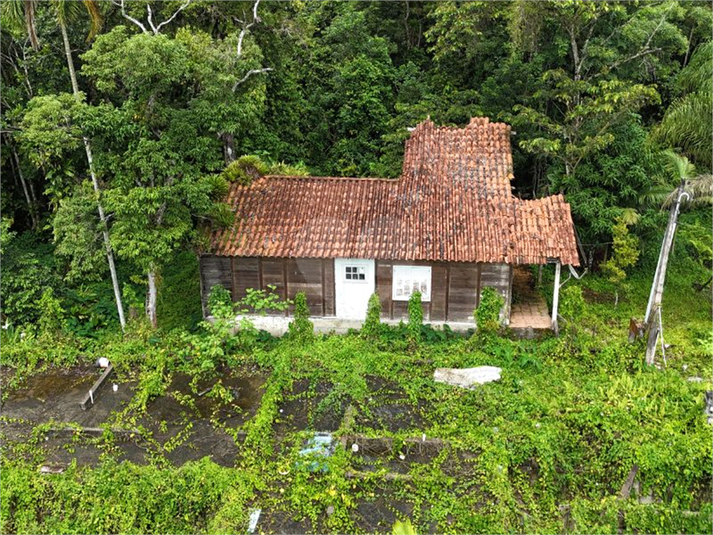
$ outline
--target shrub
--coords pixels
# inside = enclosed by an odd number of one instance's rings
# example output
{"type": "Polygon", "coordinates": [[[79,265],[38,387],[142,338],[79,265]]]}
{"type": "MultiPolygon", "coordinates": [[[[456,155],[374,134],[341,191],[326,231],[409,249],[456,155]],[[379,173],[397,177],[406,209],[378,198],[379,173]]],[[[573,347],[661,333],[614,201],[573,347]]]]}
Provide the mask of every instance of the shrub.
{"type": "Polygon", "coordinates": [[[295,304],[294,321],[289,324],[289,337],[294,340],[302,342],[306,342],[312,340],[314,336],[314,328],[313,324],[309,319],[310,315],[305,293],[300,291],[295,297],[295,304]]]}
{"type": "Polygon", "coordinates": [[[59,300],[55,296],[52,288],[46,288],[43,293],[39,301],[39,306],[42,311],[39,320],[39,324],[41,333],[46,336],[50,336],[58,334],[63,328],[65,312],[61,305],[59,300]]]}
{"type": "Polygon", "coordinates": [[[376,292],[371,295],[368,304],[367,315],[360,334],[365,338],[372,339],[372,340],[378,338],[382,331],[382,325],[380,321],[381,311],[381,306],[379,296],[376,292]]]}
{"type": "Polygon", "coordinates": [[[504,300],[500,294],[492,287],[486,287],[481,291],[480,302],[474,312],[474,315],[476,320],[477,332],[484,335],[494,334],[498,329],[500,325],[500,310],[504,304],[504,300]]]}
{"type": "Polygon", "coordinates": [[[230,319],[233,314],[233,307],[232,298],[230,292],[221,285],[216,285],[211,288],[208,299],[208,306],[209,314],[218,320],[230,319]]]}
{"type": "Polygon", "coordinates": [[[422,297],[421,293],[417,291],[412,294],[408,302],[408,325],[409,341],[413,344],[421,340],[421,332],[423,321],[422,297]]]}
{"type": "Polygon", "coordinates": [[[243,185],[248,185],[254,180],[261,176],[269,173],[269,166],[257,156],[251,155],[244,155],[229,164],[223,172],[223,178],[229,182],[234,182],[243,185]]]}

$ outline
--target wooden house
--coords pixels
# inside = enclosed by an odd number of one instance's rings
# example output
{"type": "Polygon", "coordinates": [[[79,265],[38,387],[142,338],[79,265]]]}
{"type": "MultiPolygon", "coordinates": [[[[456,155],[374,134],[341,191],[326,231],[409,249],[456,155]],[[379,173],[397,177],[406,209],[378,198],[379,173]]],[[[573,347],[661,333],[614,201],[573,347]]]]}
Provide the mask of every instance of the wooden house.
{"type": "Polygon", "coordinates": [[[501,316],[506,325],[509,319],[514,265],[556,263],[558,276],[560,265],[579,265],[570,207],[561,195],[526,201],[512,196],[513,169],[509,125],[474,117],[465,128],[439,127],[429,120],[419,123],[406,143],[402,173],[399,179],[318,177],[262,176],[247,186],[232,184],[228,197],[236,215],[232,225],[212,233],[212,249],[200,259],[201,285],[204,303],[212,286],[219,284],[232,291],[233,300],[241,299],[248,288],[266,288],[271,284],[282,298],[294,298],[298,292],[305,292],[312,316],[325,319],[327,325],[345,320],[356,325],[365,318],[368,298],[376,291],[380,298],[384,321],[406,319],[408,298],[416,289],[422,293],[425,322],[473,326],[473,314],[484,286],[496,288],[506,300],[501,316]]]}

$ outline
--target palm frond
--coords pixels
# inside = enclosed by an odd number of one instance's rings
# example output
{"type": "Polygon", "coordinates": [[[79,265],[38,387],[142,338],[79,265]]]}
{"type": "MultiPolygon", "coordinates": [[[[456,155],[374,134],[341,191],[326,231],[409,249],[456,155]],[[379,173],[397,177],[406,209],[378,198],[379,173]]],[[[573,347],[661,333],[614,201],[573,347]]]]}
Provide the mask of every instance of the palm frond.
{"type": "MultiPolygon", "coordinates": [[[[684,198],[682,202],[689,206],[695,207],[709,205],[713,204],[713,175],[708,174],[706,175],[700,175],[686,181],[684,191],[688,194],[688,198],[684,198]]],[[[670,192],[662,204],[662,208],[668,208],[675,203],[679,194],[679,187],[670,192]]]]}
{"type": "Polygon", "coordinates": [[[713,91],[713,78],[711,75],[711,65],[713,61],[713,40],[700,45],[696,50],[687,66],[679,73],[677,82],[680,89],[686,92],[713,91]]]}
{"type": "Polygon", "coordinates": [[[641,217],[639,213],[633,208],[623,208],[619,217],[624,224],[628,226],[634,225],[638,223],[641,217]]]}
{"type": "Polygon", "coordinates": [[[103,19],[100,11],[98,2],[95,0],[83,0],[83,3],[89,15],[90,21],[90,31],[87,39],[88,41],[94,38],[101,29],[103,23],[103,19]]]}
{"type": "Polygon", "coordinates": [[[25,24],[24,15],[24,8],[22,0],[10,0],[6,1],[0,2],[0,24],[7,29],[17,29],[24,28],[25,24]]]}
{"type": "Polygon", "coordinates": [[[665,169],[674,180],[678,182],[681,180],[689,179],[695,177],[696,170],[694,165],[690,162],[686,156],[680,155],[672,150],[666,150],[661,153],[664,159],[665,169]]]}
{"type": "Polygon", "coordinates": [[[39,49],[39,40],[36,31],[36,0],[24,0],[24,14],[27,31],[30,42],[34,50],[39,49]]]}
{"type": "Polygon", "coordinates": [[[689,94],[673,102],[668,109],[661,123],[653,132],[654,138],[661,142],[680,148],[697,162],[708,169],[711,169],[711,155],[713,151],[713,142],[711,135],[713,128],[713,94],[706,92],[699,92],[689,94]]]}

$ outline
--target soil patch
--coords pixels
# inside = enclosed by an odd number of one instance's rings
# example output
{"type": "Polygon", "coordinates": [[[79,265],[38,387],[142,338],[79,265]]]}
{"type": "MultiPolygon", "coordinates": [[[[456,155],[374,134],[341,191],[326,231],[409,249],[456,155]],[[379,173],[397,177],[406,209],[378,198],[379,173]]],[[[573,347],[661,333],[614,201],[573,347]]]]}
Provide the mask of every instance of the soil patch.
{"type": "Polygon", "coordinates": [[[427,415],[431,407],[428,402],[421,400],[414,404],[405,391],[397,384],[378,377],[367,377],[367,383],[370,392],[367,398],[358,402],[358,414],[356,418],[356,425],[360,427],[383,431],[396,432],[407,430],[418,430],[425,429],[430,426],[427,415]]]}
{"type": "Polygon", "coordinates": [[[299,430],[328,431],[335,431],[340,427],[346,408],[350,401],[348,396],[344,395],[337,385],[325,382],[312,382],[307,378],[294,382],[292,391],[284,396],[284,400],[279,407],[279,413],[275,421],[275,430],[278,435],[282,435],[299,430]]]}

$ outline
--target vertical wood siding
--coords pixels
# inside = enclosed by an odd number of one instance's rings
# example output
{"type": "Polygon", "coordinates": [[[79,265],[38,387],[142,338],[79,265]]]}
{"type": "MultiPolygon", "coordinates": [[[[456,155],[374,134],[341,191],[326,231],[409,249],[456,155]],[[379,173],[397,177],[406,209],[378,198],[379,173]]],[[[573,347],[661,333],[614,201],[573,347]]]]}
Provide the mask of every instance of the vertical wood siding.
{"type": "Polygon", "coordinates": [[[202,302],[203,307],[207,312],[207,303],[212,287],[219,284],[229,291],[232,291],[231,258],[228,257],[220,257],[212,256],[202,256],[200,259],[200,268],[201,286],[203,291],[202,302]]]}
{"type": "MultiPolygon", "coordinates": [[[[282,298],[294,299],[298,292],[305,292],[312,316],[335,316],[335,300],[334,259],[290,259],[276,258],[220,257],[205,255],[200,258],[201,279],[204,308],[211,288],[219,283],[232,292],[233,300],[245,298],[247,288],[267,289],[267,285],[274,285],[276,293],[282,298]]],[[[379,295],[382,308],[382,318],[395,319],[408,319],[408,301],[392,301],[392,271],[394,265],[431,265],[431,302],[423,303],[424,321],[473,322],[473,312],[479,302],[480,294],[486,286],[494,287],[505,299],[504,317],[508,318],[512,299],[512,266],[505,264],[486,264],[468,263],[375,261],[376,290],[379,295]]]]}

